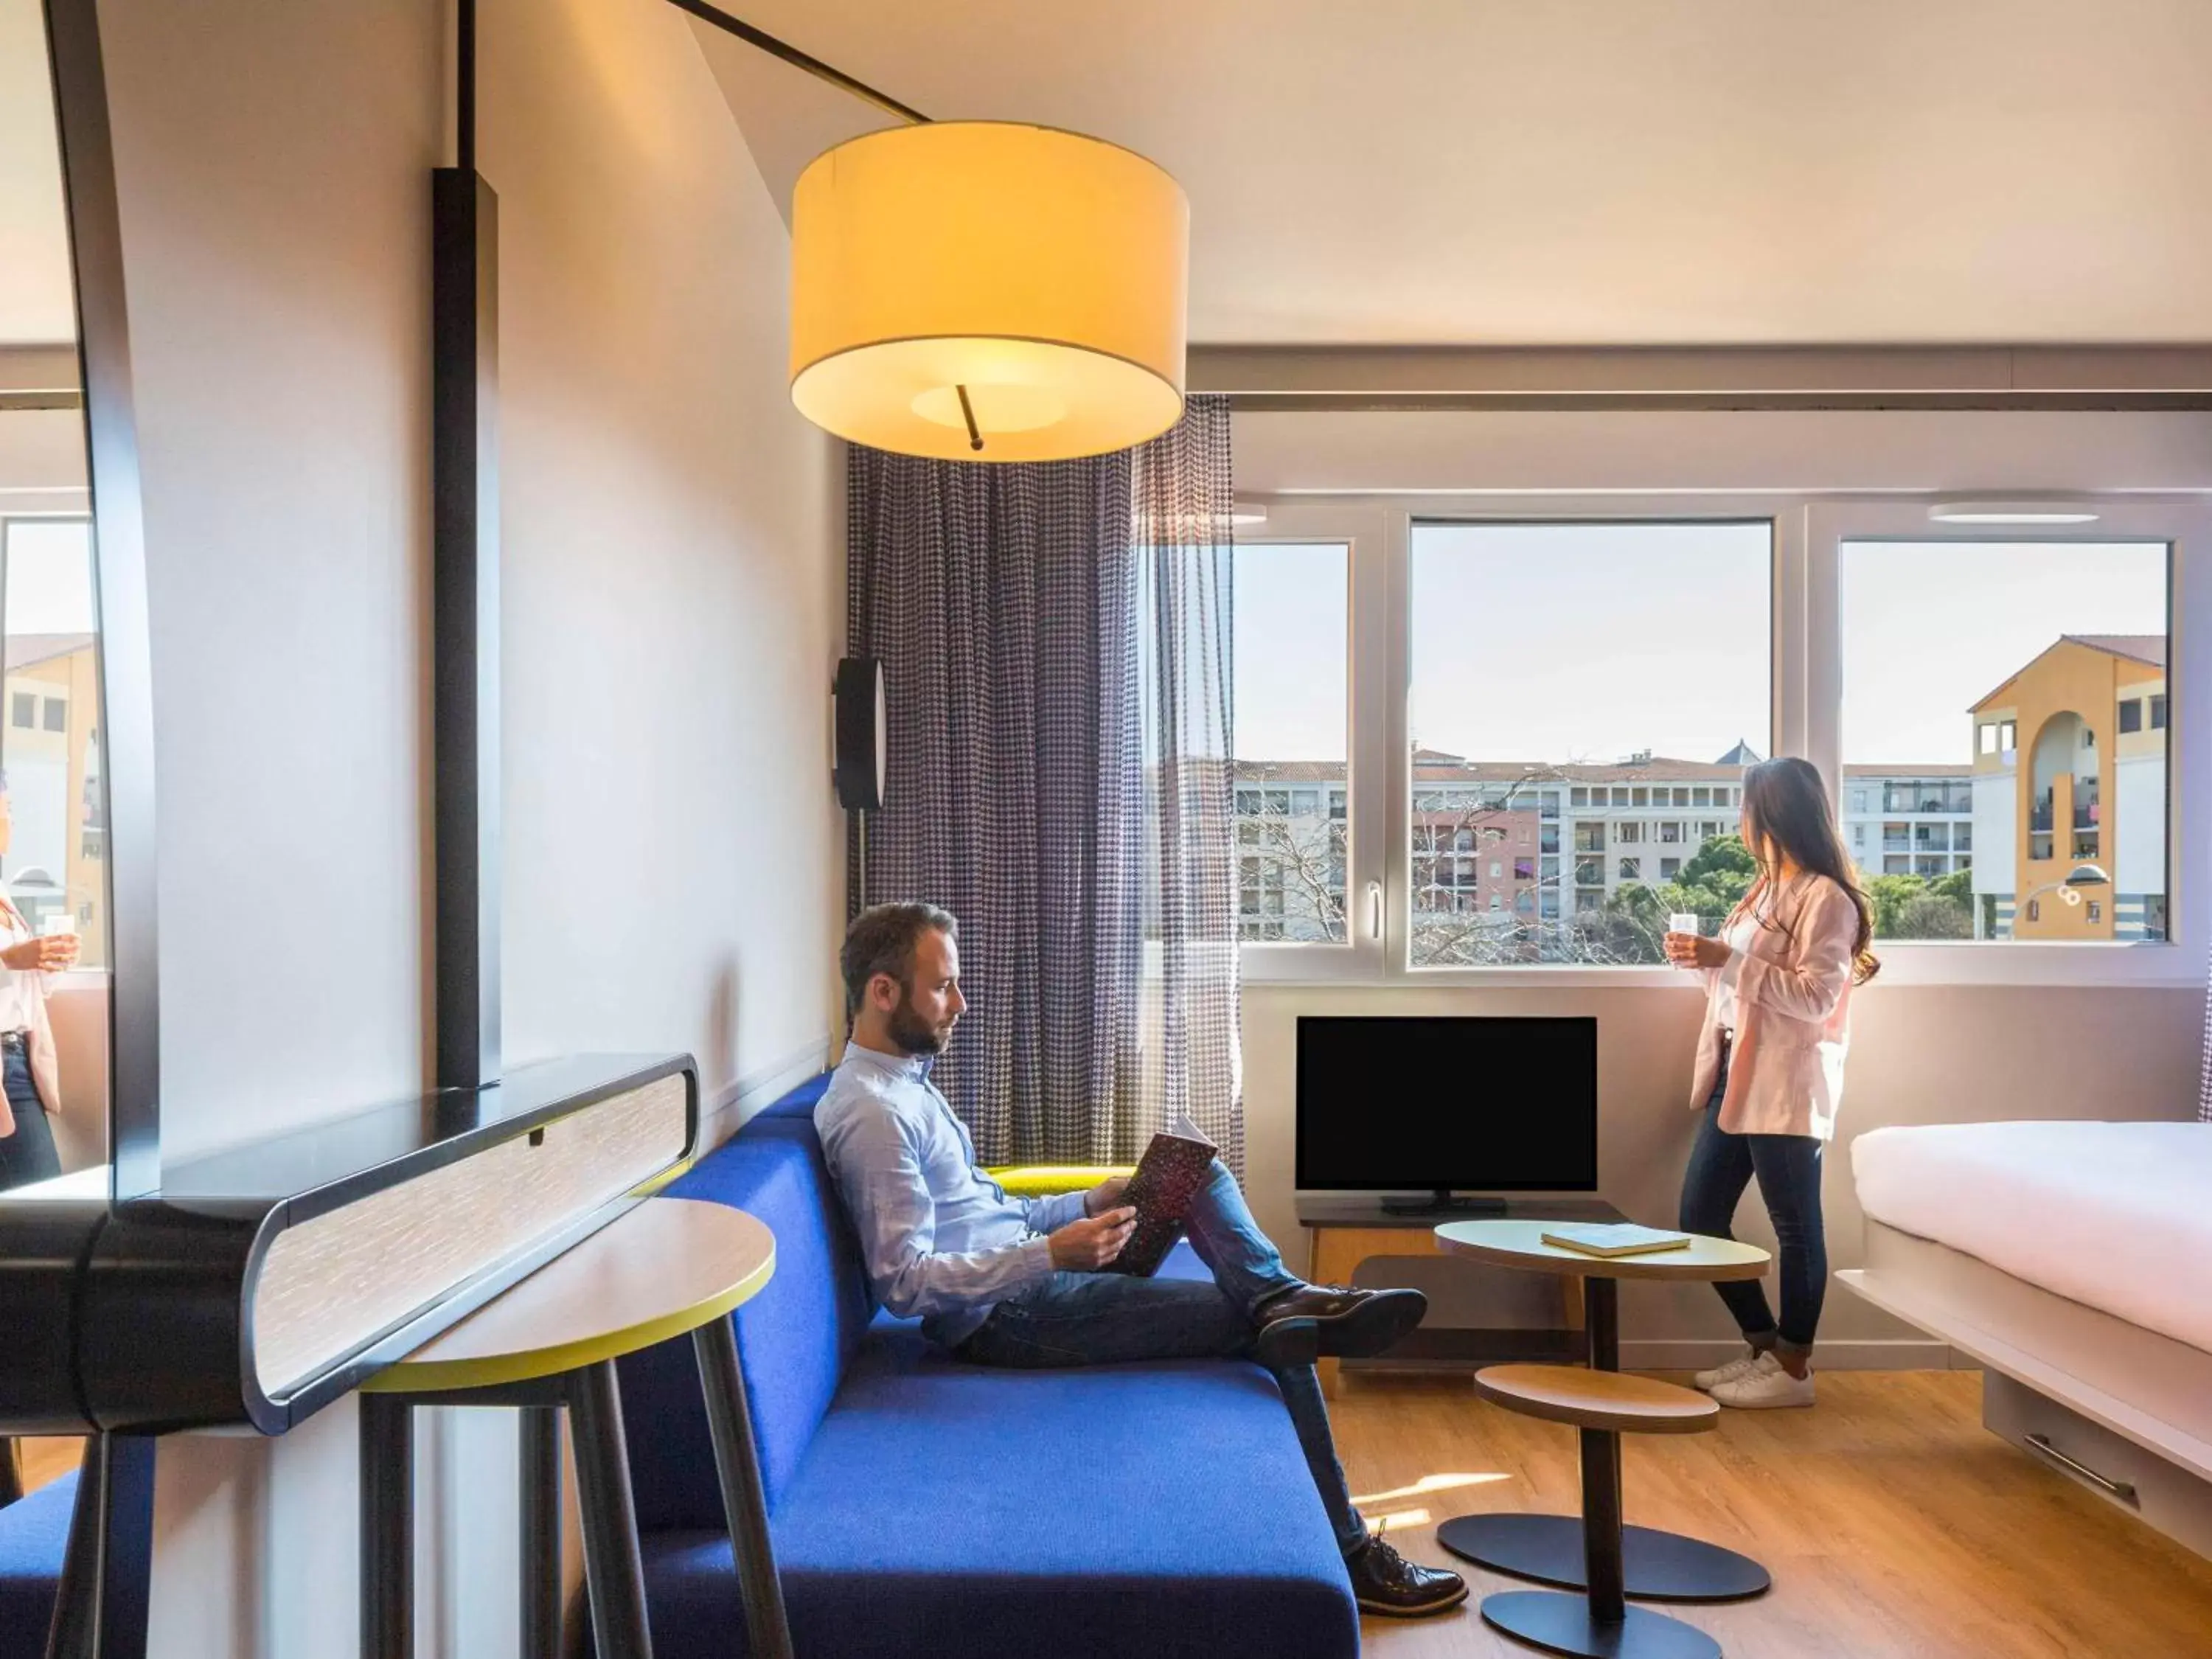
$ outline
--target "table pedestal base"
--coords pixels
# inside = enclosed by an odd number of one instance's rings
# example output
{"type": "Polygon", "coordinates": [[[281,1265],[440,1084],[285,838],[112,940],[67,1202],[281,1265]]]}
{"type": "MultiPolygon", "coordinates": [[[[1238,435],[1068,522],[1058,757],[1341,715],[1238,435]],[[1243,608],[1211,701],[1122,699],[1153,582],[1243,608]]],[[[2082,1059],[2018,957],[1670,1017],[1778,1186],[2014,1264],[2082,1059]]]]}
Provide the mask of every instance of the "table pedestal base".
{"type": "Polygon", "coordinates": [[[1628,1607],[1620,1623],[1602,1623],[1593,1617],[1588,1600],[1583,1595],[1547,1591],[1519,1591],[1495,1594],[1483,1600],[1480,1610],[1486,1622],[1521,1640],[1549,1651],[1590,1659],[1720,1659],[1720,1645],[1700,1630],[1662,1614],[1628,1607]]]}
{"type": "MultiPolygon", "coordinates": [[[[1650,1528],[1627,1525],[1622,1528],[1625,1590],[1630,1598],[1666,1601],[1731,1601],[1761,1595],[1771,1586],[1769,1571],[1752,1558],[1694,1539],[1650,1528]]],[[[1452,1554],[1491,1570],[1545,1583],[1581,1589],[1586,1586],[1583,1523],[1579,1516],[1494,1512],[1455,1517],[1437,1528],[1437,1541],[1452,1554]]]]}

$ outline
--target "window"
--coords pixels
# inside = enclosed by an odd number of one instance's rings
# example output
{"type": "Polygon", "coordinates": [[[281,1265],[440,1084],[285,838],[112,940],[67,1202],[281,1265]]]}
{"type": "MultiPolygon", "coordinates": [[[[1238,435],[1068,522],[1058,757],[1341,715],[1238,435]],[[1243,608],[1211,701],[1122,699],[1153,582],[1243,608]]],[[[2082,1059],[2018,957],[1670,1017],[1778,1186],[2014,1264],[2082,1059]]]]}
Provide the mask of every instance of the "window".
{"type": "Polygon", "coordinates": [[[79,966],[97,969],[106,966],[105,817],[99,733],[90,525],[78,519],[0,519],[0,554],[3,554],[7,725],[0,738],[0,767],[7,775],[13,830],[5,866],[10,896],[35,931],[54,922],[72,921],[81,941],[79,966]]]}
{"type": "Polygon", "coordinates": [[[1493,860],[1490,862],[1489,872],[1490,877],[1494,879],[1499,878],[1503,874],[1502,864],[1501,860],[1493,860]]]}
{"type": "MultiPolygon", "coordinates": [[[[1638,821],[1578,820],[1573,829],[1573,902],[1537,910],[1559,926],[1490,930],[1425,914],[1418,878],[1412,882],[1407,961],[1415,968],[1542,963],[1660,963],[1664,910],[1652,927],[1650,896],[1619,891],[1647,880],[1655,866],[1639,850],[1655,842],[1681,847],[1688,832],[1640,821],[1655,809],[1727,806],[1736,775],[1716,765],[1741,744],[1770,749],[1772,533],[1767,522],[1415,523],[1408,539],[1408,729],[1424,750],[1461,757],[1486,781],[1510,766],[1562,792],[1577,811],[1639,813],[1638,821]],[[1657,756],[1694,763],[1705,785],[1673,782],[1657,756]],[[1676,641],[1698,641],[1699,673],[1673,672],[1676,641]],[[1468,633],[1473,616],[1514,617],[1513,625],[1468,633]]],[[[1525,795],[1507,810],[1533,810],[1525,795]]]]}
{"type": "Polygon", "coordinates": [[[2072,906],[2046,913],[2039,899],[2077,861],[2098,862],[2118,892],[2161,897],[2167,885],[2168,768],[2162,684],[2167,665],[2169,549],[2164,543],[1843,541],[1838,562],[1842,652],[1842,761],[1860,774],[1895,769],[1884,783],[1883,868],[1872,887],[1878,939],[1989,940],[2018,937],[2079,938],[2072,906]]]}
{"type": "Polygon", "coordinates": [[[1350,547],[1342,544],[1252,544],[1235,549],[1234,694],[1240,936],[1246,940],[1314,945],[1346,942],[1350,547]]]}
{"type": "Polygon", "coordinates": [[[1660,877],[1662,881],[1673,881],[1679,873],[1682,860],[1678,858],[1662,858],[1659,862],[1660,877]]]}
{"type": "Polygon", "coordinates": [[[1519,882],[1533,881],[1536,878],[1534,860],[1526,857],[1517,857],[1514,861],[1514,878],[1519,882]]]}

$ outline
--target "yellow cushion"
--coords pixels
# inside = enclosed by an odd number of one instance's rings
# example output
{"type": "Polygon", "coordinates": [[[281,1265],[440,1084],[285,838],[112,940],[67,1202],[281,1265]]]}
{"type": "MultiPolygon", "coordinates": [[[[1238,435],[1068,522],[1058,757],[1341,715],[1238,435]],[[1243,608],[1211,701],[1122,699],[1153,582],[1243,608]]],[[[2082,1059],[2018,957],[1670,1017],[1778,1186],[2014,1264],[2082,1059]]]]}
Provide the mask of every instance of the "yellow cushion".
{"type": "Polygon", "coordinates": [[[1032,1197],[1091,1189],[1111,1176],[1128,1176],[1134,1171],[1132,1166],[1018,1165],[992,1170],[986,1172],[1011,1194],[1032,1197]]]}

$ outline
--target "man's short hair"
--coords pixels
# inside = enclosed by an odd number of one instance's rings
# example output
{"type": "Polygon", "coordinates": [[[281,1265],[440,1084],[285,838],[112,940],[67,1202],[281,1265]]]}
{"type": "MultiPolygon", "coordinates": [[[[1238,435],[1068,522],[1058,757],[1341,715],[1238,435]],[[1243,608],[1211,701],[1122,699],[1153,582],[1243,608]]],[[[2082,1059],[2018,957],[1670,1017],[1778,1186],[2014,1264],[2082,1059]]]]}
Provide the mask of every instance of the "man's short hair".
{"type": "Polygon", "coordinates": [[[912,969],[916,947],[926,932],[939,932],[957,939],[957,920],[948,911],[924,902],[901,902],[877,904],[862,911],[849,925],[841,951],[841,969],[847,996],[848,1017],[859,1012],[870,982],[878,974],[888,974],[904,986],[912,969]]]}

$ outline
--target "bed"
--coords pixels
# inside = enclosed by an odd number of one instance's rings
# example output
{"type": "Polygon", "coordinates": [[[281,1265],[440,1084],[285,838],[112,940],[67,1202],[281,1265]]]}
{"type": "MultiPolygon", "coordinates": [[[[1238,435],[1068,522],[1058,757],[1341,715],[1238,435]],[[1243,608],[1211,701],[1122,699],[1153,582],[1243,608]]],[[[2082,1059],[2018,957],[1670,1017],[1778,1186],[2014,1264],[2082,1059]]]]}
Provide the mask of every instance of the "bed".
{"type": "Polygon", "coordinates": [[[1853,1143],[1852,1170],[1867,1224],[1863,1266],[1836,1275],[1851,1291],[1964,1352],[1984,1369],[1984,1423],[1999,1434],[2202,1553],[2212,1555],[2212,1122],[2027,1121],[1883,1128],[1853,1143]]]}

